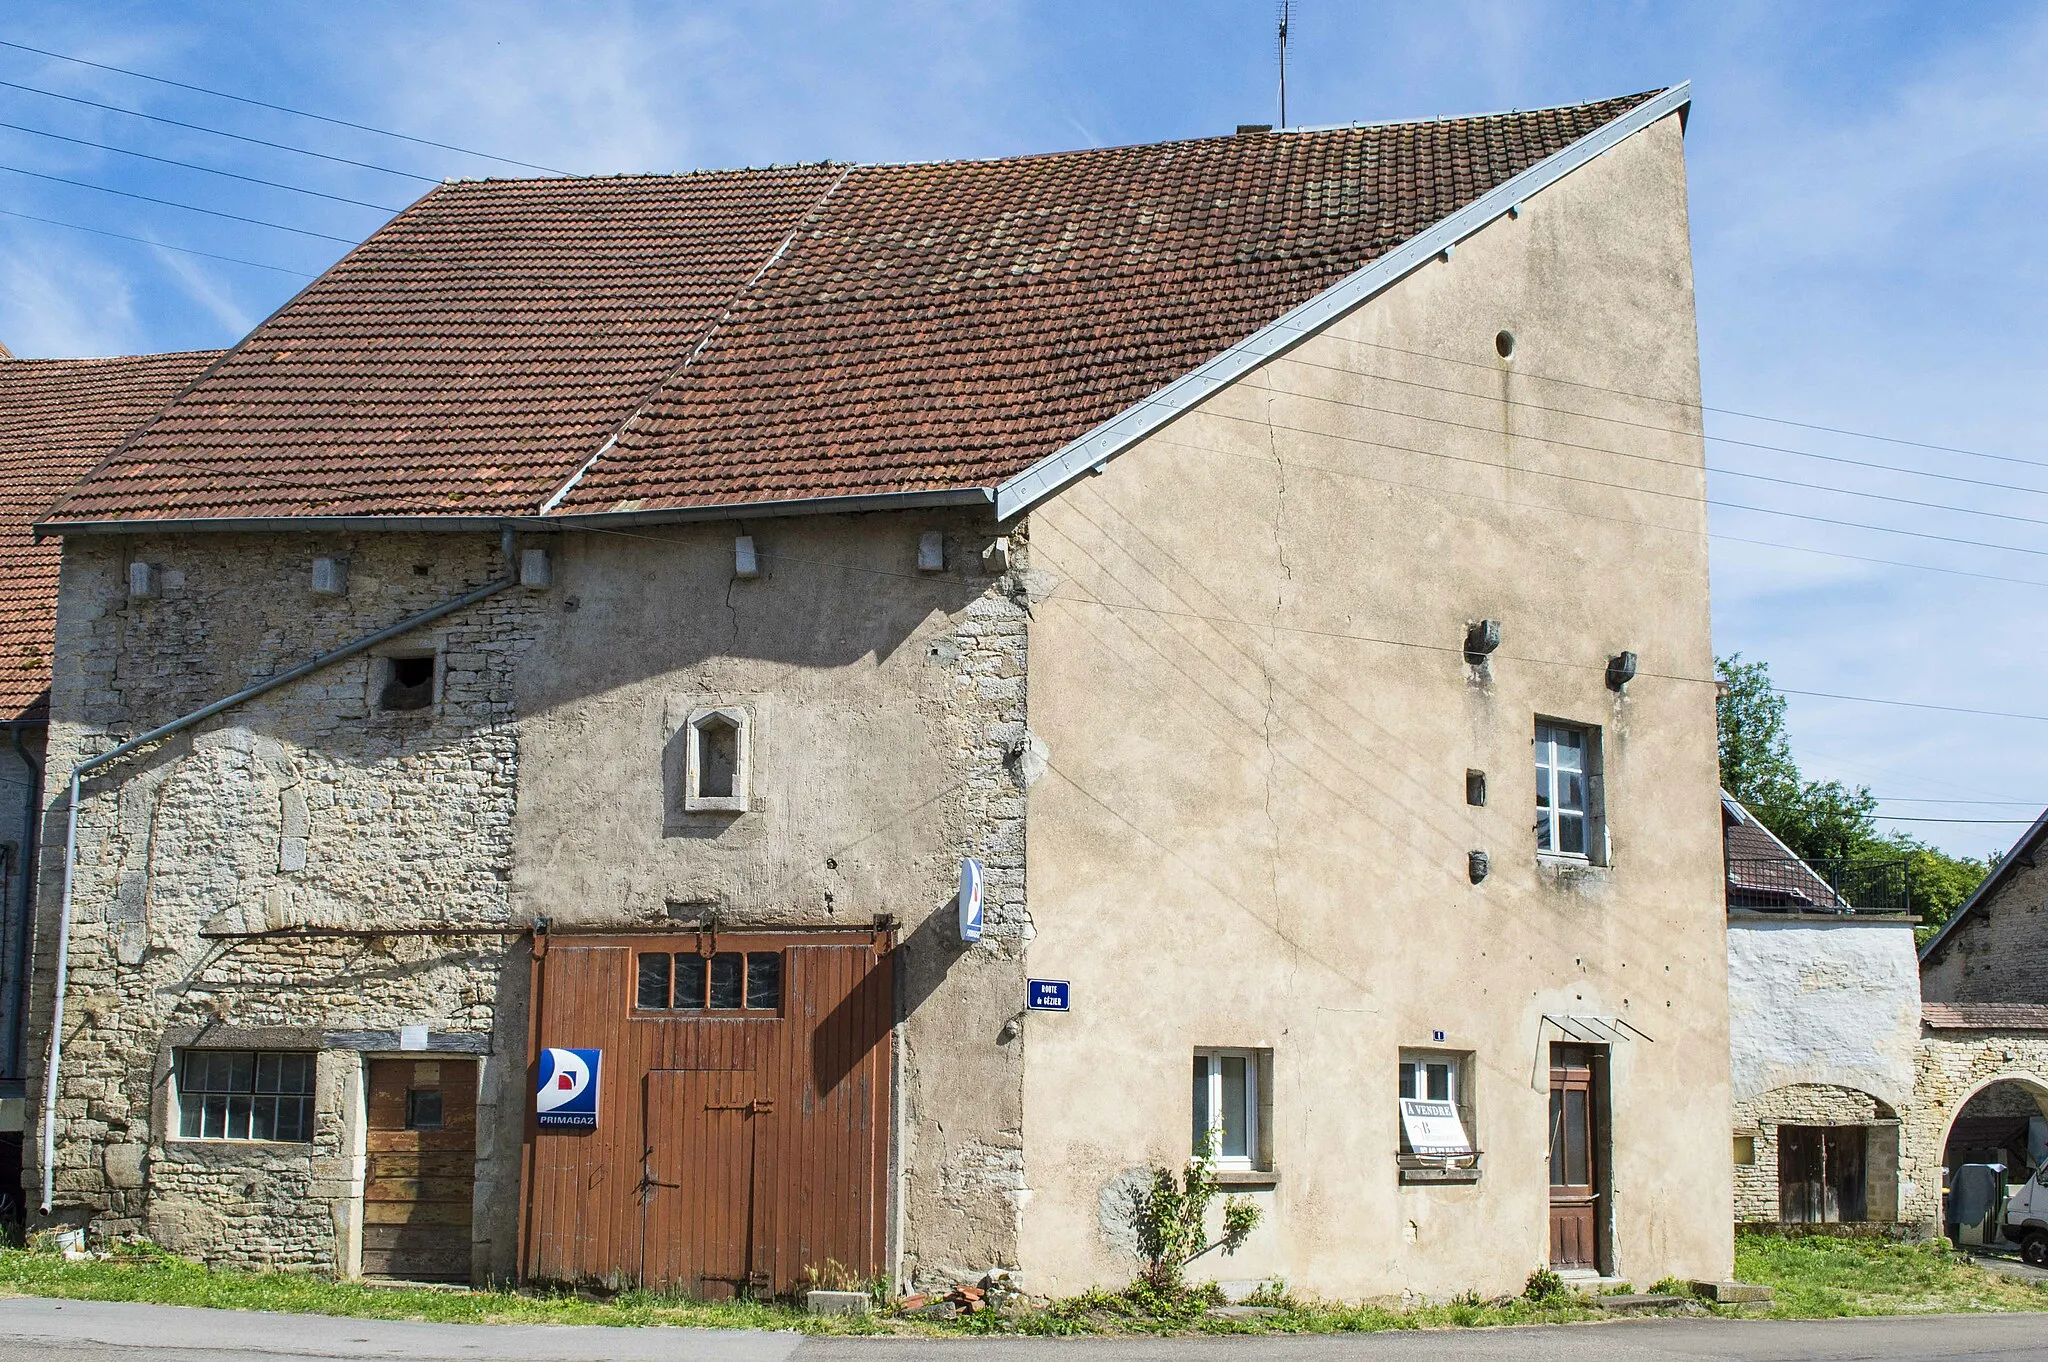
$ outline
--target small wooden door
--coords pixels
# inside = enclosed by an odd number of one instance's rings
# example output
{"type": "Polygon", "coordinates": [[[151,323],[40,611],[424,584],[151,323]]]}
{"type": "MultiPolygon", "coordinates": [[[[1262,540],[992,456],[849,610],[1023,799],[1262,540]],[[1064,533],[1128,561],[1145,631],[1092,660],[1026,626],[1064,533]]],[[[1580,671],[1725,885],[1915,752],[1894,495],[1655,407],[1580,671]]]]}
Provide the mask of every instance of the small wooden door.
{"type": "Polygon", "coordinates": [[[477,1076],[473,1060],[441,1058],[426,1060],[370,1060],[362,1262],[363,1275],[411,1280],[471,1281],[472,1208],[474,1191],[477,1076]]]}
{"type": "Polygon", "coordinates": [[[1867,1210],[1865,1171],[1866,1133],[1864,1126],[1808,1127],[1782,1125],[1778,1129],[1778,1150],[1781,1221],[1788,1223],[1833,1223],[1864,1220],[1867,1210]]]}
{"type": "Polygon", "coordinates": [[[758,1097],[756,1075],[742,1070],[651,1070],[646,1077],[646,1154],[642,1192],[643,1246],[641,1280],[649,1289],[674,1288],[701,1299],[728,1298],[748,1288],[771,1289],[773,1265],[759,1260],[769,1236],[756,1231],[767,1206],[763,1157],[772,1147],[773,1103],[758,1097]]]}
{"type": "Polygon", "coordinates": [[[1550,1226],[1550,1265],[1557,1269],[1597,1269],[1597,1222],[1599,1165],[1602,1155],[1594,1079],[1592,1046],[1552,1045],[1549,1118],[1550,1226]]]}

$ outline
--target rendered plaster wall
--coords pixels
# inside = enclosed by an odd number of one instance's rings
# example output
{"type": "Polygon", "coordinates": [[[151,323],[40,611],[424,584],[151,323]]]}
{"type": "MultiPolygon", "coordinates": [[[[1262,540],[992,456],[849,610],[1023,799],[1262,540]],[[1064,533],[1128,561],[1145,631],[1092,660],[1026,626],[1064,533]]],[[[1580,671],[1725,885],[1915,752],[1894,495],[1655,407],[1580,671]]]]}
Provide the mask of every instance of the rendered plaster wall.
{"type": "Polygon", "coordinates": [[[1548,1251],[1548,1014],[1623,1018],[1651,1038],[1612,1046],[1612,1268],[1632,1280],[1726,1277],[1732,1260],[1727,964],[1695,337],[1680,130],[1674,117],[1636,135],[1233,387],[1031,513],[1034,562],[1051,588],[1032,624],[1032,726],[1049,746],[1049,772],[1030,794],[1031,976],[1071,979],[1073,1012],[1027,1019],[1025,1266],[1035,1291],[1127,1281],[1137,1266],[1113,1205],[1115,1190],[1147,1164],[1179,1166],[1190,1154],[1190,1054],[1203,1045],[1272,1048],[1275,1187],[1253,1194],[1266,1216],[1243,1254],[1198,1265],[1225,1280],[1270,1275],[1336,1297],[1515,1292],[1548,1251]],[[1410,1186],[1397,1182],[1397,1054],[1405,1046],[1467,1051],[1483,1173],[1475,1186],[1410,1186]],[[1539,861],[1531,835],[1537,715],[1600,727],[1613,864],[1573,868],[1539,861]],[[1468,621],[1500,620],[1504,642],[1484,669],[1461,656],[1468,621]],[[1642,670],[1620,695],[1604,684],[1606,661],[1626,648],[1642,670]],[[1467,806],[1466,770],[1487,772],[1487,805],[1467,806]],[[1471,850],[1492,858],[1483,884],[1467,878],[1471,850]]]}
{"type": "MultiPolygon", "coordinates": [[[[373,703],[378,660],[358,656],[96,772],[80,806],[56,1166],[56,1219],[149,1235],[179,1252],[237,1264],[351,1270],[360,1172],[359,1055],[327,1046],[319,1058],[315,1137],[309,1144],[199,1143],[175,1137],[171,1068],[178,1046],[322,1049],[327,1031],[395,1031],[406,1024],[487,1037],[502,1024],[499,1054],[523,1072],[525,951],[509,936],[418,936],[419,927],[506,927],[516,755],[509,674],[531,639],[535,598],[515,588],[398,641],[388,651],[438,650],[438,697],[430,710],[385,714],[373,703]],[[320,930],[389,928],[390,936],[322,937],[320,930]]],[[[222,534],[68,540],[61,579],[50,760],[56,773],[120,740],[505,574],[495,540],[476,536],[322,538],[222,534]],[[345,597],[311,592],[314,555],[347,557],[351,566],[345,597]],[[126,566],[136,560],[158,566],[160,598],[130,599],[126,566]]],[[[48,1034],[65,837],[64,779],[53,778],[45,825],[35,973],[37,1034],[48,1034]]],[[[510,1260],[517,1151],[483,1136],[477,1203],[478,1270],[510,1260]]]]}
{"type": "Polygon", "coordinates": [[[521,761],[511,889],[516,916],[549,918],[557,928],[734,926],[863,927],[885,914],[898,923],[898,1237],[902,1277],[929,1283],[1014,1265],[1025,1169],[1020,1124],[1022,1044],[1008,1023],[1023,1005],[1022,950],[1031,930],[1024,903],[1024,788],[1037,770],[1024,717],[1028,579],[1022,535],[1012,538],[1013,569],[993,574],[981,556],[996,534],[989,520],[941,511],[638,527],[628,535],[567,533],[559,539],[546,642],[530,655],[520,677],[521,761]],[[682,804],[685,727],[693,710],[740,708],[751,727],[751,806],[743,812],[687,813],[682,804]],[[960,946],[954,902],[963,856],[985,861],[987,938],[971,951],[960,946]],[[935,529],[946,536],[944,571],[917,570],[919,536],[935,529]],[[760,576],[735,577],[735,535],[753,538],[760,576]]]}
{"type": "Polygon", "coordinates": [[[1737,1102],[1794,1084],[1828,1084],[1865,1091],[1899,1111],[1910,1105],[1919,1032],[1919,971],[1911,924],[1903,920],[1814,919],[1740,914],[1730,916],[1727,938],[1731,1080],[1737,1102]]]}
{"type": "Polygon", "coordinates": [[[1734,1136],[1751,1140],[1752,1160],[1735,1166],[1734,1217],[1737,1223],[1772,1223],[1780,1219],[1779,1126],[1865,1126],[1866,1220],[1887,1222],[1897,1220],[1902,1188],[1898,1179],[1901,1125],[1896,1110],[1863,1091],[1826,1084],[1800,1083],[1737,1099],[1734,1109],[1734,1136]]]}
{"type": "Polygon", "coordinates": [[[1922,995],[1930,1002],[2048,1003],[2048,914],[2048,861],[2036,854],[2031,865],[2023,859],[1993,894],[1980,901],[1927,961],[1922,972],[1922,995]]]}

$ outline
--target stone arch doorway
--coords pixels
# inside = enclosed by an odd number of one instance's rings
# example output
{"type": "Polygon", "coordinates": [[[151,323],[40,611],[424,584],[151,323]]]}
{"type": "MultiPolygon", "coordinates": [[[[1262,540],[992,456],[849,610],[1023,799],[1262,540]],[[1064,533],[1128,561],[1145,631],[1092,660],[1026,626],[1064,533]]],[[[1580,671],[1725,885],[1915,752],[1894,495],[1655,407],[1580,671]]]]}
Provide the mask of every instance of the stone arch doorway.
{"type": "Polygon", "coordinates": [[[2028,1077],[2007,1076],[1990,1081],[1978,1089],[1962,1104],[1949,1124],[1943,1147],[1942,1166],[1948,1174],[1963,1163],[1995,1163],[2004,1165],[2014,1183],[2037,1172],[2048,1158],[2048,1085],[2028,1077]]]}

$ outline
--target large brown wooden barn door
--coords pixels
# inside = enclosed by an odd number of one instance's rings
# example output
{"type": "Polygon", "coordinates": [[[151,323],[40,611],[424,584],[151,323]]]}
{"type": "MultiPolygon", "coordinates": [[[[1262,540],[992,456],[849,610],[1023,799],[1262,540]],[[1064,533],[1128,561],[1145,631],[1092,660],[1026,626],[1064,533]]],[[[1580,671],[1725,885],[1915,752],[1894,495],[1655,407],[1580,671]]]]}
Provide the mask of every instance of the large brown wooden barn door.
{"type": "Polygon", "coordinates": [[[1597,1189],[1602,1153],[1590,1046],[1553,1044],[1550,1083],[1550,1265],[1557,1269],[1597,1269],[1597,1189]]]}
{"type": "Polygon", "coordinates": [[[440,1058],[431,1060],[379,1059],[370,1060],[362,1260],[363,1275],[411,1280],[470,1281],[472,1273],[472,1206],[474,1190],[477,1077],[473,1060],[440,1058]]]}
{"type": "Polygon", "coordinates": [[[757,1096],[755,1075],[733,1070],[652,1070],[646,1075],[646,1169],[642,1195],[643,1233],[642,1283],[651,1288],[672,1287],[704,1300],[730,1297],[744,1288],[769,1286],[755,1262],[757,1221],[765,1208],[758,1194],[760,1151],[773,1143],[766,1129],[774,1104],[757,1096]]]}

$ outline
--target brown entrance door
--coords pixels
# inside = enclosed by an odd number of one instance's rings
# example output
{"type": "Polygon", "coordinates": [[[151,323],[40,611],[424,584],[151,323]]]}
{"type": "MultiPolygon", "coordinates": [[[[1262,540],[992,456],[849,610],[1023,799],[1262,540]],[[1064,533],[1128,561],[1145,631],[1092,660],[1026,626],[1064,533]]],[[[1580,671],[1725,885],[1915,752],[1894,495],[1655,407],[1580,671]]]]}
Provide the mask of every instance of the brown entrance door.
{"type": "Polygon", "coordinates": [[[362,1262],[365,1276],[421,1280],[470,1281],[477,1080],[474,1060],[437,1058],[430,1060],[370,1060],[362,1262]]]}
{"type": "Polygon", "coordinates": [[[1789,1223],[1832,1223],[1864,1220],[1867,1207],[1865,1172],[1866,1134],[1865,1127],[1805,1127],[1782,1125],[1778,1128],[1781,1221],[1789,1223]]]}
{"type": "Polygon", "coordinates": [[[1550,1223],[1550,1262],[1553,1268],[1597,1269],[1597,1185],[1601,1152],[1595,1099],[1592,1046],[1553,1044],[1551,1058],[1549,1121],[1550,1223]]]}
{"type": "Polygon", "coordinates": [[[773,1275],[766,1264],[756,1262],[757,1248],[767,1237],[756,1233],[756,1223],[766,1199],[757,1195],[766,1172],[760,1162],[772,1149],[773,1103],[758,1097],[755,1074],[733,1070],[651,1070],[646,1077],[646,1169],[642,1192],[643,1238],[642,1283],[650,1288],[678,1288],[703,1300],[730,1297],[745,1287],[769,1287],[773,1275]]]}

